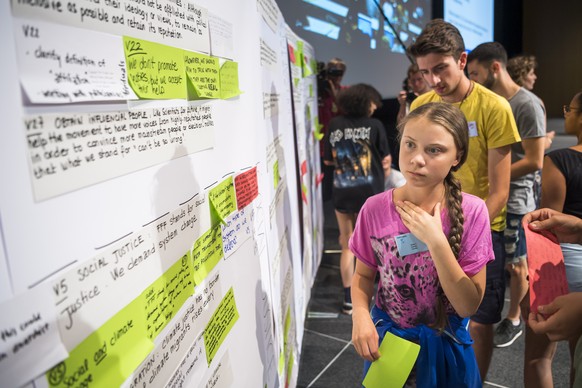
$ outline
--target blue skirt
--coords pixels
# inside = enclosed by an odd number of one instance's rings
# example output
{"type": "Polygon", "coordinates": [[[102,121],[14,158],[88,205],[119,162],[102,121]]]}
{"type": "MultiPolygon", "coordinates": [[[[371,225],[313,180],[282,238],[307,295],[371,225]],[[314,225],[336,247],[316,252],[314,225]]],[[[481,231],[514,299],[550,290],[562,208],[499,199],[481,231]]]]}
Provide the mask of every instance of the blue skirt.
{"type": "MultiPolygon", "coordinates": [[[[482,387],[481,379],[474,352],[471,346],[473,342],[467,329],[469,318],[463,319],[456,315],[448,315],[449,326],[441,333],[425,325],[421,325],[407,329],[400,329],[383,310],[374,305],[371,312],[371,316],[379,335],[379,344],[387,331],[402,338],[420,344],[420,351],[415,365],[416,371],[416,384],[417,388],[434,387],[482,387]]],[[[369,361],[365,361],[364,377],[371,364],[369,361]]]]}

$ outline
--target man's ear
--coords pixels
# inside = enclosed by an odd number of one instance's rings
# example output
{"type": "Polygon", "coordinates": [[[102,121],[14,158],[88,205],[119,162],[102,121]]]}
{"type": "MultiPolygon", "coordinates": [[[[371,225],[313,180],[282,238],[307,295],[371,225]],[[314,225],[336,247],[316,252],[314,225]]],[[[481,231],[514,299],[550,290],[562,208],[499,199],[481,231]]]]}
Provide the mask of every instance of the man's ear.
{"type": "Polygon", "coordinates": [[[497,61],[493,60],[490,66],[490,69],[493,74],[499,74],[501,70],[501,63],[497,61]]]}
{"type": "Polygon", "coordinates": [[[458,62],[460,69],[460,70],[464,70],[467,64],[467,52],[465,51],[463,52],[462,52],[459,58],[458,62]]]}

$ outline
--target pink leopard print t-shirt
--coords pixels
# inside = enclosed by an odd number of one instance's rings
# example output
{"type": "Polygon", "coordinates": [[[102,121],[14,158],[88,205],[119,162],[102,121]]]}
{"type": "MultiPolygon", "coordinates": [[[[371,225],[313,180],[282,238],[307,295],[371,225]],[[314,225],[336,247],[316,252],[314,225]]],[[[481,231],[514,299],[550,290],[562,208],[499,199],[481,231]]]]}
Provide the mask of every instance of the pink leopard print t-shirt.
{"type": "MultiPolygon", "coordinates": [[[[360,261],[379,272],[380,277],[376,299],[376,305],[387,313],[400,328],[408,328],[423,324],[429,325],[435,322],[437,295],[441,294],[436,268],[428,251],[401,256],[398,251],[395,240],[396,236],[410,232],[403,224],[392,200],[393,189],[369,198],[360,211],[354,231],[348,246],[360,261]]],[[[487,209],[482,199],[464,192],[462,206],[465,219],[460,251],[458,261],[460,266],[469,277],[474,276],[489,262],[494,260],[489,219],[487,209]]],[[[450,228],[446,208],[441,211],[441,218],[445,234],[448,234],[450,228]]],[[[446,301],[447,313],[454,313],[452,306],[446,301]]]]}

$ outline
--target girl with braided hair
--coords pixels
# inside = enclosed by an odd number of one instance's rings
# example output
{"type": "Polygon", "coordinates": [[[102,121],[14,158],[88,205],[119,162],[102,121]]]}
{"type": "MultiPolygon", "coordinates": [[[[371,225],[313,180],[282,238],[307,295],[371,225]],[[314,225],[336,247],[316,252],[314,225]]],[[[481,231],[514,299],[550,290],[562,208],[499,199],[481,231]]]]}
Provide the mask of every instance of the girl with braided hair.
{"type": "Polygon", "coordinates": [[[368,199],[361,210],[349,246],[357,258],[356,269],[352,282],[353,322],[352,340],[358,354],[366,360],[365,369],[381,356],[378,351],[379,344],[387,331],[420,345],[420,353],[408,382],[419,387],[436,386],[481,386],[481,380],[472,346],[472,340],[467,330],[469,317],[477,311],[485,290],[486,264],[494,259],[488,212],[484,201],[475,196],[461,192],[460,184],[453,174],[466,161],[468,149],[468,124],[460,109],[448,103],[428,103],[412,111],[400,125],[400,165],[407,182],[404,186],[378,194],[368,199]],[[379,282],[374,305],[370,314],[369,307],[373,295],[375,277],[379,272],[379,282]]]}

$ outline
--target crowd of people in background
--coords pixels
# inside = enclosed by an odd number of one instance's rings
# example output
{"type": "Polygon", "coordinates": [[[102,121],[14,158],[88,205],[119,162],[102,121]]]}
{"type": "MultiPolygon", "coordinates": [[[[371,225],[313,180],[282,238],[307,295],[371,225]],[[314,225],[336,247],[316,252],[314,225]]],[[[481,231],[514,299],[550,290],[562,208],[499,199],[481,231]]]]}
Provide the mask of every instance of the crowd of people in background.
{"type": "Polygon", "coordinates": [[[558,340],[569,340],[573,386],[582,388],[582,217],[582,103],[582,92],[576,94],[563,109],[566,133],[579,139],[573,147],[548,152],[556,132],[546,132],[546,106],[534,92],[536,58],[527,54],[510,58],[500,42],[483,43],[467,54],[459,29],[441,19],[430,21],[407,51],[413,60],[398,96],[399,109],[396,118],[398,147],[389,147],[383,123],[371,117],[382,104],[380,95],[372,85],[359,84],[347,87],[340,83],[348,66],[336,57],[323,67],[325,74],[318,112],[325,136],[321,155],[327,182],[323,200],[332,199],[337,219],[341,249],[340,270],[344,290],[342,312],[352,315],[353,328],[352,339],[357,352],[365,359],[365,368],[380,357],[378,346],[387,332],[420,344],[421,351],[406,386],[481,386],[487,375],[494,348],[510,346],[525,332],[524,379],[525,387],[553,387],[551,365],[558,340]],[[527,254],[524,228],[554,233],[563,251],[569,293],[534,311],[530,311],[527,254]],[[509,308],[502,318],[507,279],[509,283],[509,308]]]}

